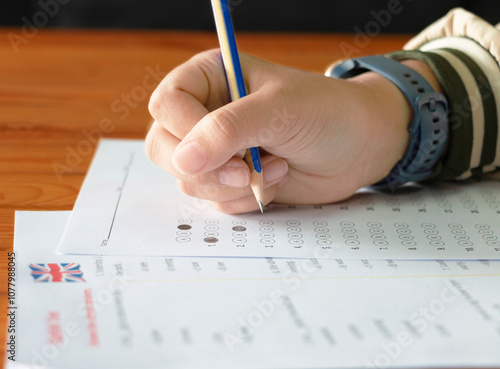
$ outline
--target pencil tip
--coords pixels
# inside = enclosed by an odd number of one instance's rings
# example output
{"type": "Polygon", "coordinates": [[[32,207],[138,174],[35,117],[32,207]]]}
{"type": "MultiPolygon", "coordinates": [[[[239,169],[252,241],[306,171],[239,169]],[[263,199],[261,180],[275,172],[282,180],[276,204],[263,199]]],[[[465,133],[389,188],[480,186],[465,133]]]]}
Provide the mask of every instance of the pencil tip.
{"type": "Polygon", "coordinates": [[[259,206],[261,213],[264,213],[264,206],[262,202],[260,201],[258,201],[259,206]]]}

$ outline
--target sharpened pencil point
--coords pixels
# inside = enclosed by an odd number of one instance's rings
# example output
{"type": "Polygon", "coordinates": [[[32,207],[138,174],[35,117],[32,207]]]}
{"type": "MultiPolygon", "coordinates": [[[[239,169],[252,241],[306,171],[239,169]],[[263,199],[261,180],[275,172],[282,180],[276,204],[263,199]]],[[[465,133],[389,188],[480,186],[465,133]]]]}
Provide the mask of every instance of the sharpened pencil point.
{"type": "Polygon", "coordinates": [[[260,201],[258,201],[259,206],[261,213],[264,213],[264,206],[262,202],[260,201]]]}

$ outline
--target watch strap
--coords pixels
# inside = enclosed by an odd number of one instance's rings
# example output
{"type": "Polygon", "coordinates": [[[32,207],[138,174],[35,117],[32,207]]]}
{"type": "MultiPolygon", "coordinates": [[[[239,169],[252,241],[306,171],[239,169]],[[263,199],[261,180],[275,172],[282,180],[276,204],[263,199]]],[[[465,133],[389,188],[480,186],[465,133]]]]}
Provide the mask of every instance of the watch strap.
{"type": "Polygon", "coordinates": [[[334,67],[330,73],[330,77],[341,78],[350,78],[368,71],[376,72],[393,82],[403,93],[413,108],[413,118],[408,128],[410,135],[410,143],[405,156],[395,166],[387,177],[371,186],[377,189],[392,189],[407,182],[424,180],[430,176],[446,145],[448,134],[448,108],[446,99],[442,94],[435,92],[431,85],[416,71],[396,61],[380,55],[348,60],[334,67]]]}

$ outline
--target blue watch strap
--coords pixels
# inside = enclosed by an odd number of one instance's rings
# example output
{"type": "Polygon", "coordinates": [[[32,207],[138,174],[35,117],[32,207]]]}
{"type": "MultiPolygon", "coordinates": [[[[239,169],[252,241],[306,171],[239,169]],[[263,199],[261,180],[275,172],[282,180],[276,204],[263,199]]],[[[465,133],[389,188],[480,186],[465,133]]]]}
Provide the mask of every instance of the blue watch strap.
{"type": "Polygon", "coordinates": [[[368,71],[374,71],[388,79],[398,87],[409,101],[414,111],[413,118],[408,128],[410,135],[410,143],[405,157],[397,163],[388,176],[371,186],[377,189],[393,189],[397,186],[407,182],[424,180],[430,176],[446,145],[448,134],[448,107],[446,99],[442,94],[435,92],[431,85],[416,71],[396,61],[380,55],[348,60],[334,67],[330,73],[330,77],[341,78],[350,78],[368,71]]]}

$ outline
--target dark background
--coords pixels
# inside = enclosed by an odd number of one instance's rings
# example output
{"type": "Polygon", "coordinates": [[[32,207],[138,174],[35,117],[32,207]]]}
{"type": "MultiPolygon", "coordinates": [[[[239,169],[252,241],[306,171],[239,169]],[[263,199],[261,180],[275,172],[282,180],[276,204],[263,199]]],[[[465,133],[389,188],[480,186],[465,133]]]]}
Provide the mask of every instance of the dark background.
{"type": "MultiPolygon", "coordinates": [[[[62,1],[64,5],[58,4],[59,9],[49,17],[47,27],[97,28],[133,28],[214,30],[214,23],[209,0],[1,0],[4,6],[0,14],[0,26],[21,26],[32,20],[37,12],[43,11],[42,5],[62,1]]],[[[353,32],[356,25],[361,28],[373,19],[373,12],[378,12],[388,7],[389,0],[229,0],[236,29],[242,31],[294,31],[353,32]]],[[[462,6],[494,24],[500,21],[500,0],[399,0],[404,11],[391,17],[391,21],[383,28],[383,32],[417,32],[433,21],[442,16],[453,7],[462,6]]]]}

